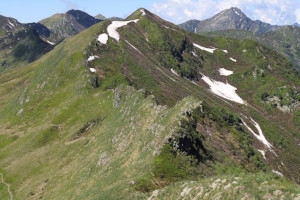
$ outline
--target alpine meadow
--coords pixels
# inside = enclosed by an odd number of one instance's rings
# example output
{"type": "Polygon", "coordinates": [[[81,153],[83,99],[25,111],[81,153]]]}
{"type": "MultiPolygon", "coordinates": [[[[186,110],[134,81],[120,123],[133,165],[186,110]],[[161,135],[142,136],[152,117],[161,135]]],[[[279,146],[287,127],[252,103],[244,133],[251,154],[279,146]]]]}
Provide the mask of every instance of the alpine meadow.
{"type": "Polygon", "coordinates": [[[81,199],[167,199],[300,199],[300,121],[299,26],[277,26],[250,20],[237,7],[222,12],[217,20],[191,21],[178,26],[141,7],[124,20],[117,18],[93,17],[83,11],[71,10],[62,14],[56,14],[37,23],[23,24],[12,18],[0,16],[0,200],[47,199],[54,200],[81,199]],[[232,23],[239,22],[234,30],[224,25],[229,18],[232,23]],[[234,19],[243,16],[244,20],[234,19]]]}

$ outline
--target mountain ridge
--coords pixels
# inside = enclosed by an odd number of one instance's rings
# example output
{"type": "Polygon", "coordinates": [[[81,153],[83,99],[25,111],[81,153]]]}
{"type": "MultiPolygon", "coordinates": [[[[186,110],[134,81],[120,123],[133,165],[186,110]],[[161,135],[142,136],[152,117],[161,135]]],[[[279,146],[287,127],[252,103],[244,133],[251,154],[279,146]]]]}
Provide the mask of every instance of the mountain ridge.
{"type": "Polygon", "coordinates": [[[47,52],[51,50],[53,47],[45,38],[50,33],[48,29],[40,24],[34,23],[27,24],[23,24],[12,18],[0,16],[0,53],[1,51],[0,60],[0,72],[8,68],[20,66],[34,61],[39,58],[47,52]]]}
{"type": "Polygon", "coordinates": [[[102,21],[103,20],[97,19],[86,13],[82,11],[73,9],[68,11],[64,13],[55,14],[50,17],[44,19],[39,22],[41,24],[48,28],[51,32],[50,39],[54,40],[52,41],[56,43],[57,43],[68,37],[74,36],[89,27],[93,25],[102,21]]]}
{"type": "MultiPolygon", "coordinates": [[[[19,69],[0,73],[0,133],[0,168],[6,183],[10,184],[15,199],[45,198],[49,199],[172,199],[176,196],[186,198],[275,198],[284,196],[288,198],[296,197],[300,190],[297,185],[293,185],[291,181],[299,182],[299,145],[298,111],[284,112],[277,107],[299,100],[299,75],[288,60],[277,53],[253,41],[240,41],[224,37],[212,38],[187,32],[169,22],[164,20],[144,9],[139,9],[122,22],[102,21],[72,37],[67,38],[40,59],[19,69]],[[274,106],[272,100],[277,96],[279,105],[274,106]],[[234,101],[237,95],[242,101],[234,101]],[[224,74],[224,70],[231,73],[224,74]]],[[[0,192],[5,198],[8,194],[6,188],[1,187],[0,192]]]]}
{"type": "MultiPolygon", "coordinates": [[[[243,30],[250,31],[256,34],[260,34],[276,30],[280,27],[276,25],[271,25],[267,23],[262,22],[258,20],[252,20],[243,13],[239,8],[233,7],[232,8],[224,10],[210,18],[200,21],[193,26],[188,29],[192,29],[196,31],[192,31],[197,33],[204,32],[208,32],[224,30],[233,29],[239,29],[243,30]]],[[[180,27],[185,28],[186,24],[187,23],[182,23],[184,24],[179,24],[180,27]]]]}

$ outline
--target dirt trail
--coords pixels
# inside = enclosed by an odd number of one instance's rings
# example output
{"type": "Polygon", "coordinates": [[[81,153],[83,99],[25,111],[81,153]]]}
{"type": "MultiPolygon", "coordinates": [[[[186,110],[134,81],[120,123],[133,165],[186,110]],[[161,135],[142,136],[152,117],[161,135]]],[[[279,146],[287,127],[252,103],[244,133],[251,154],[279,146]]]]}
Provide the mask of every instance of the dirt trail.
{"type": "Polygon", "coordinates": [[[10,199],[13,200],[13,196],[11,191],[10,190],[10,184],[9,184],[4,181],[3,175],[4,174],[0,173],[2,183],[6,185],[7,186],[7,190],[10,196],[10,199]]]}

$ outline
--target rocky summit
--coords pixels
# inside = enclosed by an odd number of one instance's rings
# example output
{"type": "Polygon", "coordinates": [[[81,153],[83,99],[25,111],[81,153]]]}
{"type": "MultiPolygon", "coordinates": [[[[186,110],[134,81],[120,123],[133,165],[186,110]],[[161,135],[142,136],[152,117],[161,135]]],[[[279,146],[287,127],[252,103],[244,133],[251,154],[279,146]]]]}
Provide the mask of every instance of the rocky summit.
{"type": "Polygon", "coordinates": [[[253,21],[244,14],[239,8],[233,7],[231,8],[223,11],[219,13],[208,19],[200,21],[188,21],[184,23],[179,25],[181,27],[185,29],[190,31],[193,30],[193,32],[197,33],[206,32],[210,32],[224,30],[235,29],[244,30],[252,32],[256,34],[260,34],[276,30],[280,28],[279,26],[275,25],[271,25],[267,23],[262,22],[258,20],[253,21]]]}

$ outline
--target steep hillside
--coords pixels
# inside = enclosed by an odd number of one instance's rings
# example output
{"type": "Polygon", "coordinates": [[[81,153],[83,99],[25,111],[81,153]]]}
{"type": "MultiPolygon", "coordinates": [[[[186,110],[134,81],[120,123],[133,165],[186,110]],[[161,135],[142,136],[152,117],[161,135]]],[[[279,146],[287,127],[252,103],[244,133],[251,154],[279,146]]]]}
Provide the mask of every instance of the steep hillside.
{"type": "Polygon", "coordinates": [[[247,39],[251,40],[256,41],[278,52],[290,60],[299,71],[300,69],[300,39],[299,41],[300,35],[300,28],[293,26],[285,26],[275,31],[270,32],[258,35],[251,33],[253,32],[238,30],[230,30],[220,31],[201,33],[203,35],[215,37],[218,36],[229,37],[241,40],[242,39],[247,39]]]}
{"type": "Polygon", "coordinates": [[[39,60],[17,70],[10,70],[0,74],[0,171],[4,182],[10,185],[0,184],[0,196],[9,198],[11,192],[14,199],[143,199],[150,198],[171,199],[176,195],[182,199],[189,196],[208,198],[215,196],[239,198],[244,196],[260,198],[265,197],[277,197],[297,198],[299,187],[293,183],[299,182],[300,157],[299,108],[295,106],[299,101],[299,75],[285,58],[255,42],[243,41],[220,37],[214,38],[206,37],[187,32],[144,9],[139,9],[124,21],[103,21],[72,37],[66,39],[39,60]],[[278,105],[270,101],[278,96],[278,105]],[[289,110],[281,110],[285,105],[289,110]],[[198,194],[205,189],[205,194],[198,194]]]}
{"type": "Polygon", "coordinates": [[[229,9],[225,10],[210,18],[196,23],[191,24],[191,21],[178,25],[182,28],[189,31],[198,33],[205,32],[210,32],[224,30],[235,29],[244,30],[252,32],[256,34],[260,34],[276,30],[281,27],[275,25],[271,25],[267,23],[262,22],[258,20],[253,21],[244,14],[240,9],[234,7],[229,9]]]}
{"type": "Polygon", "coordinates": [[[46,28],[39,24],[31,23],[33,24],[20,24],[16,19],[0,16],[0,71],[11,67],[15,67],[23,65],[34,61],[49,51],[53,48],[51,44],[49,44],[45,38],[49,32],[46,28]]]}
{"type": "Polygon", "coordinates": [[[52,42],[57,43],[68,37],[75,35],[79,33],[89,27],[97,23],[102,21],[101,19],[97,19],[82,11],[78,10],[71,10],[67,12],[62,14],[56,14],[52,16],[41,21],[39,22],[42,24],[50,30],[51,32],[50,38],[49,38],[52,42]]]}
{"type": "Polygon", "coordinates": [[[278,30],[268,33],[264,34],[259,37],[259,41],[266,46],[279,52],[283,55],[291,60],[298,70],[300,70],[300,28],[299,28],[295,26],[287,26],[283,27],[278,30]]]}
{"type": "Polygon", "coordinates": [[[180,26],[180,27],[188,31],[197,33],[197,29],[196,29],[200,23],[202,21],[198,20],[189,20],[186,22],[178,25],[180,26]]]}

